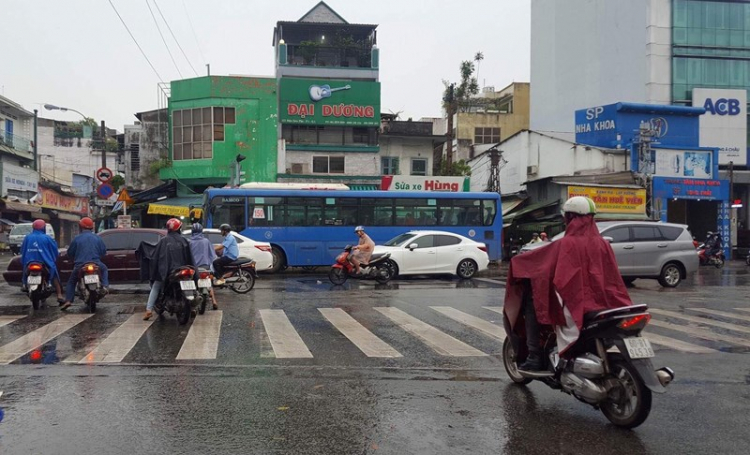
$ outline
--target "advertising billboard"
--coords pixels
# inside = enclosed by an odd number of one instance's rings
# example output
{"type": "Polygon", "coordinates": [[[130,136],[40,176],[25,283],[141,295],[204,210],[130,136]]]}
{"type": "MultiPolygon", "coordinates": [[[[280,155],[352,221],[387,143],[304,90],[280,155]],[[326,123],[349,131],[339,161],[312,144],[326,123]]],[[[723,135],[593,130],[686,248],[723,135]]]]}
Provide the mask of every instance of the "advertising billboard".
{"type": "Polygon", "coordinates": [[[719,149],[719,164],[727,164],[731,161],[736,165],[747,165],[747,90],[717,89],[693,88],[693,106],[704,107],[707,112],[700,117],[700,147],[714,147],[719,149]]]}
{"type": "Polygon", "coordinates": [[[647,152],[640,150],[636,150],[637,156],[637,172],[658,176],[673,177],[685,177],[705,179],[709,179],[714,177],[715,168],[714,153],[712,150],[683,150],[675,149],[655,148],[647,152]]]}
{"type": "Polygon", "coordinates": [[[309,79],[282,78],[280,84],[279,116],[281,123],[289,124],[376,127],[380,126],[380,83],[371,81],[320,80],[309,79]]]}
{"type": "Polygon", "coordinates": [[[584,196],[589,198],[594,201],[596,205],[597,213],[638,214],[646,214],[646,190],[641,188],[603,187],[581,186],[568,186],[568,198],[575,196],[584,196]]]}

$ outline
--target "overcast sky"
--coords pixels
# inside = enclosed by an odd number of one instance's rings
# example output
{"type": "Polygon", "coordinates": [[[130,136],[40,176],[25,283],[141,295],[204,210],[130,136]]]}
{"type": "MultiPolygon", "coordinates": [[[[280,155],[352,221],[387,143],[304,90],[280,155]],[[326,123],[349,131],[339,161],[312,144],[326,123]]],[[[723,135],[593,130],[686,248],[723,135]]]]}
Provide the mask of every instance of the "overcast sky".
{"type": "MultiPolygon", "coordinates": [[[[30,110],[39,109],[42,117],[70,120],[81,118],[77,114],[45,111],[39,104],[49,103],[76,109],[120,131],[135,120],[133,113],[158,108],[157,84],[160,80],[140,52],[107,0],[4,0],[2,11],[3,35],[0,71],[0,93],[30,110]]],[[[442,79],[457,80],[460,61],[471,59],[478,50],[484,53],[479,70],[479,83],[499,89],[515,81],[529,81],[530,0],[410,0],[331,0],[326,3],[349,22],[377,24],[383,112],[401,112],[402,119],[441,116],[442,79]]],[[[318,2],[313,0],[155,0],[111,0],[164,82],[181,78],[160,37],[148,6],[152,8],[179,69],[185,78],[196,76],[160,17],[157,4],[198,75],[206,75],[205,63],[210,63],[212,75],[274,75],[272,33],[277,20],[296,21],[318,2]]]]}

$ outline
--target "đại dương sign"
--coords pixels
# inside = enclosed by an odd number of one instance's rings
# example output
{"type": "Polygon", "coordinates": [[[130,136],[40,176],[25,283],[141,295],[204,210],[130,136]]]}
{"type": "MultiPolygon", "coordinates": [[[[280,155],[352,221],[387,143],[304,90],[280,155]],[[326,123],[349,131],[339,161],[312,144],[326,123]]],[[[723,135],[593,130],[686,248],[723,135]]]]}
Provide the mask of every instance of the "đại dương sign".
{"type": "Polygon", "coordinates": [[[584,196],[593,200],[596,205],[597,213],[639,214],[645,214],[646,208],[646,190],[633,188],[611,187],[576,186],[568,186],[568,198],[575,196],[584,196]]]}
{"type": "Polygon", "coordinates": [[[376,127],[380,125],[380,83],[367,81],[322,80],[306,79],[282,78],[280,84],[280,94],[279,115],[281,123],[293,124],[376,127]]]}

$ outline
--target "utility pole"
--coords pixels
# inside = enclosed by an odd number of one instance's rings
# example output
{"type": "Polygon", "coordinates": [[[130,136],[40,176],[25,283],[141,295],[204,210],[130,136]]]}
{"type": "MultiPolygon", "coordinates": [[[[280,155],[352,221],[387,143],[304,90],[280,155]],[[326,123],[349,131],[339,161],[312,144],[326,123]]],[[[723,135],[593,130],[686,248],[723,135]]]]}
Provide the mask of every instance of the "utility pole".
{"type": "Polygon", "coordinates": [[[500,194],[501,192],[499,176],[500,152],[497,148],[493,147],[493,148],[489,150],[490,156],[490,174],[487,185],[486,192],[494,192],[500,194]]]}
{"type": "Polygon", "coordinates": [[[638,164],[637,171],[644,176],[644,185],[647,191],[648,206],[650,211],[650,218],[653,220],[659,220],[661,217],[661,207],[655,207],[653,195],[653,184],[651,176],[655,173],[655,162],[652,158],[652,143],[656,133],[651,127],[649,122],[642,121],[639,126],[638,135],[638,157],[637,155],[638,164]]]}
{"type": "Polygon", "coordinates": [[[38,156],[38,110],[34,108],[34,113],[33,136],[33,145],[34,167],[34,171],[39,171],[38,156]]]}
{"type": "Polygon", "coordinates": [[[101,134],[100,132],[102,143],[101,145],[102,149],[101,154],[102,162],[102,168],[106,168],[106,142],[107,142],[105,122],[103,119],[101,122],[101,134]]]}
{"type": "Polygon", "coordinates": [[[728,259],[731,260],[733,259],[733,248],[736,243],[736,218],[737,209],[732,207],[734,204],[734,196],[733,185],[734,181],[733,170],[733,161],[730,161],[728,165],[729,181],[729,194],[730,216],[730,220],[729,253],[728,259]]]}
{"type": "Polygon", "coordinates": [[[447,122],[446,141],[447,145],[446,158],[448,173],[451,170],[453,162],[453,127],[454,105],[454,99],[455,83],[451,83],[448,89],[447,106],[448,104],[447,115],[447,122]]]}

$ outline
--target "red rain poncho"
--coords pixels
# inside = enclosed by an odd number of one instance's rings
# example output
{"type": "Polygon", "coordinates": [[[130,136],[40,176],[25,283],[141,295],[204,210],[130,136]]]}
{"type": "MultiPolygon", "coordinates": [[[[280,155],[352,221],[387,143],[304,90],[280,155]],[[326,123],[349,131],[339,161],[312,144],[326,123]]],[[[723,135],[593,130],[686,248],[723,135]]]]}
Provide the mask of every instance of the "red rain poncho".
{"type": "Polygon", "coordinates": [[[592,216],[580,216],[570,220],[563,238],[512,259],[508,272],[504,310],[510,327],[514,330],[520,313],[524,288],[522,279],[530,279],[536,315],[539,323],[561,327],[570,327],[572,338],[561,342],[558,329],[558,348],[561,353],[575,341],[582,326],[585,312],[595,311],[633,305],[619,272],[614,252],[608,242],[600,235],[592,216]]]}

